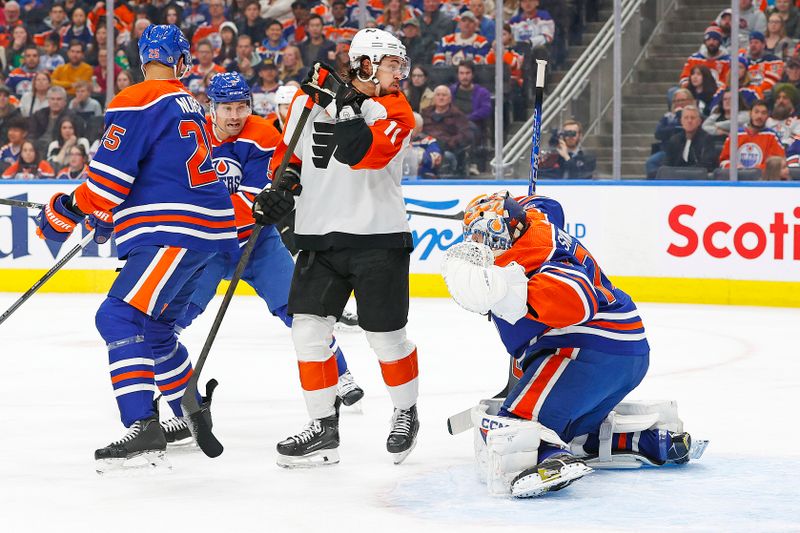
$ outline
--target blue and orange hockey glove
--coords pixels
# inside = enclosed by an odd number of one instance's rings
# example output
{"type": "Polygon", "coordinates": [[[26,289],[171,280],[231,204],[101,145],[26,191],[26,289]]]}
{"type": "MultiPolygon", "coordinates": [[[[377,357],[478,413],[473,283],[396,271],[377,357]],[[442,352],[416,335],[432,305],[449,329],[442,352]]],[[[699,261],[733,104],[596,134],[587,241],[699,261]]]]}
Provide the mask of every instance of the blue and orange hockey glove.
{"type": "Polygon", "coordinates": [[[65,242],[69,237],[75,228],[85,217],[84,213],[77,212],[71,204],[71,200],[69,196],[63,193],[56,193],[36,217],[35,221],[37,225],[37,234],[40,238],[57,242],[65,242]]]}
{"type": "Polygon", "coordinates": [[[85,227],[89,230],[95,229],[95,233],[93,239],[97,244],[103,244],[109,240],[113,234],[114,230],[114,226],[111,214],[103,211],[97,210],[88,216],[84,223],[85,227]]]}

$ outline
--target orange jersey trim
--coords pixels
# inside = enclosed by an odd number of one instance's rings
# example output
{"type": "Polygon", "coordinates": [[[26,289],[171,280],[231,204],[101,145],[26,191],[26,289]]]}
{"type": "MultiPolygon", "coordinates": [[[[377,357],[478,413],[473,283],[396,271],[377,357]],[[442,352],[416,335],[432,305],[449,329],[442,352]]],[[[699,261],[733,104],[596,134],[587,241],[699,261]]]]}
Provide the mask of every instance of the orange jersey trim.
{"type": "Polygon", "coordinates": [[[125,89],[116,96],[109,105],[107,110],[112,111],[119,108],[138,107],[146,106],[161,97],[168,94],[179,92],[185,93],[188,96],[193,96],[183,85],[180,80],[174,79],[172,80],[148,80],[131,86],[125,89]]]}

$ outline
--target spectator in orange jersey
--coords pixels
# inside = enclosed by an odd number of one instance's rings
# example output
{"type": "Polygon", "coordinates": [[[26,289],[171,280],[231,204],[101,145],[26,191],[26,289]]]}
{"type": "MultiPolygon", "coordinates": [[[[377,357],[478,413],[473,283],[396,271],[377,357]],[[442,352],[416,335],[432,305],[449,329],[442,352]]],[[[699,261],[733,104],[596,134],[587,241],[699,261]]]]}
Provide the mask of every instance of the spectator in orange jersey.
{"type": "MultiPolygon", "coordinates": [[[[738,151],[739,157],[738,168],[757,168],[764,170],[767,158],[774,156],[786,157],[785,150],[777,135],[773,130],[766,128],[766,123],[769,116],[768,104],[764,100],[760,100],[755,103],[750,111],[750,119],[747,125],[739,128],[738,139],[738,151]]],[[[720,168],[727,168],[731,167],[730,137],[725,142],[720,158],[720,168]]]]}
{"type": "Polygon", "coordinates": [[[23,142],[18,161],[14,163],[5,170],[2,175],[2,179],[18,179],[23,180],[46,179],[54,179],[55,173],[51,165],[46,161],[42,159],[40,154],[34,143],[27,140],[23,142]]]}
{"type": "Polygon", "coordinates": [[[679,83],[681,87],[688,87],[692,68],[696,66],[701,65],[708,67],[717,80],[723,79],[725,74],[728,60],[727,55],[727,51],[721,46],[722,40],[722,30],[716,26],[710,26],[705,30],[704,39],[704,48],[689,57],[685,63],[679,78],[679,83]]]}

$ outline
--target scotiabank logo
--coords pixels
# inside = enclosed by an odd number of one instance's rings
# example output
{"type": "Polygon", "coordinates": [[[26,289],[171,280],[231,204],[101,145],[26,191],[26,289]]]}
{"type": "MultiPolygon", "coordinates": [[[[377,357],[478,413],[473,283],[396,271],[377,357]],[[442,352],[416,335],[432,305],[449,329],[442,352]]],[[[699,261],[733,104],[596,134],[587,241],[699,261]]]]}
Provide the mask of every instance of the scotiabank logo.
{"type": "MultiPolygon", "coordinates": [[[[673,231],[687,240],[686,244],[682,245],[671,243],[666,251],[671,255],[677,257],[687,257],[693,255],[701,245],[704,251],[712,257],[722,259],[735,254],[745,259],[756,259],[766,254],[773,259],[780,260],[787,259],[800,260],[800,225],[792,223],[790,243],[786,248],[786,237],[790,232],[790,227],[785,221],[787,215],[782,212],[773,212],[771,221],[765,222],[747,221],[736,227],[725,221],[713,221],[705,227],[699,227],[691,221],[697,210],[693,205],[678,205],[671,210],[668,217],[669,226],[673,231]]],[[[792,214],[796,218],[800,218],[800,207],[795,207],[792,214]]]]}

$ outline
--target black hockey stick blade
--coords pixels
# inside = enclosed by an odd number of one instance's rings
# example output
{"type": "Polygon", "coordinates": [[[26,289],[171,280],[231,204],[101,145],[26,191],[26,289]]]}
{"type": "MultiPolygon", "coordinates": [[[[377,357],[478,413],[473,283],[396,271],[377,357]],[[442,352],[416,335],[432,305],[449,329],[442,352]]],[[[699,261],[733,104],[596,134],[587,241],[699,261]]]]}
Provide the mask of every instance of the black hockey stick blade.
{"type": "Polygon", "coordinates": [[[446,219],[457,220],[463,220],[464,212],[462,211],[452,214],[447,214],[432,212],[425,212],[413,210],[406,210],[407,215],[413,215],[434,218],[446,219]]]}
{"type": "Polygon", "coordinates": [[[0,205],[8,205],[14,207],[26,208],[31,209],[43,209],[46,205],[39,203],[19,200],[11,199],[0,198],[0,205]]]}
{"type": "MultiPolygon", "coordinates": [[[[206,385],[206,395],[203,399],[203,404],[198,403],[197,398],[195,394],[191,394],[191,400],[189,400],[185,394],[181,403],[186,413],[191,432],[201,450],[210,458],[218,457],[224,450],[223,446],[212,432],[213,426],[210,409],[213,393],[218,384],[215,379],[211,379],[206,385]]],[[[194,385],[191,390],[196,390],[196,379],[194,385]]]]}

